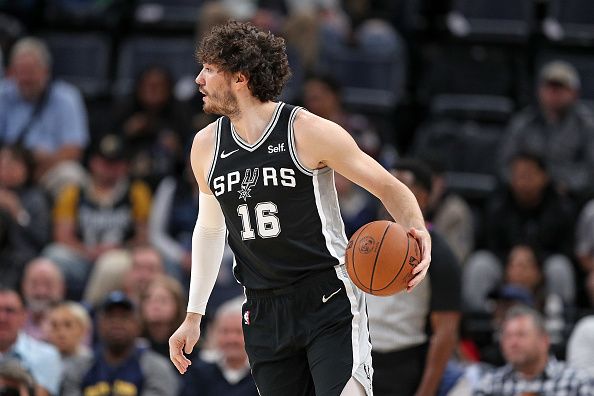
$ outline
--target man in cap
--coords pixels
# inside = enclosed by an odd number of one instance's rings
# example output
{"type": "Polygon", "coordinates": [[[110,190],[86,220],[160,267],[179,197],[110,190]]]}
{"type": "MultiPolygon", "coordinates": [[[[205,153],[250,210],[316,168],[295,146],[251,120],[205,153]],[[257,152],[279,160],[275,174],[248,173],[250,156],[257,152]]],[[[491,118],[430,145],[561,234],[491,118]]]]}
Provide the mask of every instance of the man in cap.
{"type": "Polygon", "coordinates": [[[97,328],[100,341],[100,346],[97,352],[65,375],[62,392],[62,396],[76,396],[87,395],[106,396],[110,395],[131,396],[145,396],[149,395],[172,396],[177,395],[178,386],[177,377],[168,361],[164,358],[148,348],[140,345],[137,340],[141,332],[141,323],[137,307],[122,291],[113,291],[107,295],[99,307],[97,315],[97,328]]]}
{"type": "Polygon", "coordinates": [[[502,146],[500,158],[501,169],[505,169],[505,165],[517,153],[523,151],[542,156],[551,172],[554,183],[561,189],[567,192],[577,194],[584,193],[592,184],[592,175],[591,170],[594,165],[594,116],[586,107],[579,103],[580,79],[576,70],[571,64],[561,61],[554,61],[544,65],[540,72],[538,86],[538,107],[530,107],[522,111],[512,119],[502,146]]]}
{"type": "Polygon", "coordinates": [[[64,273],[69,297],[73,299],[80,299],[84,287],[93,265],[99,257],[108,252],[123,248],[129,243],[142,244],[147,243],[147,232],[146,228],[150,209],[151,195],[149,187],[143,182],[130,180],[126,155],[126,148],[120,136],[110,134],[103,137],[91,151],[89,162],[90,177],[88,183],[83,186],[73,185],[66,187],[56,200],[54,211],[54,239],[56,243],[49,246],[43,253],[59,265],[64,273]]]}

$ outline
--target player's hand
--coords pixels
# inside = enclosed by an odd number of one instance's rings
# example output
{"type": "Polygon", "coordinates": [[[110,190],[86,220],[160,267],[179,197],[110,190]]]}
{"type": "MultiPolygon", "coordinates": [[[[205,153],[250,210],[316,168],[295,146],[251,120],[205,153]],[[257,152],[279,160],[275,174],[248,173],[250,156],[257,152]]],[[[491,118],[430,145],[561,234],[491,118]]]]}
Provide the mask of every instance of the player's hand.
{"type": "Polygon", "coordinates": [[[419,264],[414,267],[412,272],[414,276],[409,282],[407,286],[407,292],[409,292],[421,282],[425,277],[429,267],[431,259],[431,238],[428,231],[410,227],[409,232],[418,242],[421,252],[421,260],[419,264]]]}
{"type": "Polygon", "coordinates": [[[185,320],[170,338],[169,341],[169,348],[170,358],[172,362],[181,374],[185,373],[192,362],[183,354],[189,354],[191,353],[199,338],[200,334],[200,324],[202,315],[195,313],[188,313],[185,320]]]}

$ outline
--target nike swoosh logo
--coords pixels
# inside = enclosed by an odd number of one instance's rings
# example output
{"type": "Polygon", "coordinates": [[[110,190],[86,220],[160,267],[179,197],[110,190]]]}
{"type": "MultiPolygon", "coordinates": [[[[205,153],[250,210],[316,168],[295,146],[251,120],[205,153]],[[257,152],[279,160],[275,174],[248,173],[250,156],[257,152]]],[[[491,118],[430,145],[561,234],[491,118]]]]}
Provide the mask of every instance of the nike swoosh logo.
{"type": "Polygon", "coordinates": [[[340,292],[342,288],[340,288],[334,292],[327,297],[324,294],[322,297],[322,302],[325,303],[329,300],[335,295],[340,292]]]}
{"type": "Polygon", "coordinates": [[[221,159],[223,159],[229,156],[238,151],[239,151],[239,149],[235,149],[237,150],[234,150],[230,152],[226,153],[223,151],[220,156],[221,159]]]}

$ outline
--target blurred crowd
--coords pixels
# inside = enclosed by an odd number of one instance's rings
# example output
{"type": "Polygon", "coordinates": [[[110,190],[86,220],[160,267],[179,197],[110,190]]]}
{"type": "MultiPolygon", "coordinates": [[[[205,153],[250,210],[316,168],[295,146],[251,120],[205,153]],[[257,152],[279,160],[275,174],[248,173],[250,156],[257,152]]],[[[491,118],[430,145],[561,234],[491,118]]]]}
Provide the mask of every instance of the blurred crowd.
{"type": "MultiPolygon", "coordinates": [[[[590,75],[568,56],[533,58],[551,37],[529,29],[524,37],[466,38],[464,1],[264,0],[238,1],[105,1],[31,0],[18,2],[0,1],[0,344],[0,395],[30,395],[257,395],[243,346],[241,309],[243,291],[232,275],[232,254],[227,248],[189,372],[181,377],[168,360],[168,338],[185,317],[191,260],[191,239],[198,208],[198,189],[187,160],[194,133],[216,118],[202,112],[200,95],[194,85],[192,71],[198,71],[191,49],[210,27],[230,19],[246,20],[285,37],[293,75],[281,98],[343,126],[365,152],[379,161],[414,192],[433,238],[433,259],[427,280],[411,293],[368,298],[377,395],[594,394],[594,118],[590,75]],[[107,86],[98,87],[93,54],[75,46],[76,38],[97,33],[108,38],[107,86]],[[155,49],[147,62],[138,54],[124,51],[126,40],[141,36],[166,40],[164,48],[171,51],[186,38],[193,44],[183,55],[158,51],[158,41],[138,41],[141,51],[155,49]],[[180,74],[177,64],[192,65],[180,74]]],[[[340,175],[335,178],[347,238],[365,223],[388,217],[378,200],[340,175]]],[[[529,0],[534,19],[544,19],[557,2],[529,0]]],[[[564,47],[579,53],[579,44],[564,47]]]]}

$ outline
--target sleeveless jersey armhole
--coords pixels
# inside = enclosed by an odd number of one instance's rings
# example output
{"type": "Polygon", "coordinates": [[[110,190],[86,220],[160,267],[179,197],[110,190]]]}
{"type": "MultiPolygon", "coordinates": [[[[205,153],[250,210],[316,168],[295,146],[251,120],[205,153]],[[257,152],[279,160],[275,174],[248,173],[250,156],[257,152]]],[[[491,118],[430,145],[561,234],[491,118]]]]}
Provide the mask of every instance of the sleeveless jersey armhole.
{"type": "Polygon", "coordinates": [[[290,155],[296,167],[303,173],[308,176],[313,176],[315,170],[308,168],[300,162],[297,152],[296,147],[294,133],[294,122],[298,111],[306,109],[296,106],[292,111],[289,119],[288,134],[288,143],[290,155]]]}
{"type": "Polygon", "coordinates": [[[220,145],[221,132],[222,116],[218,120],[217,118],[215,133],[215,146],[213,151],[213,155],[210,168],[208,172],[207,185],[210,186],[213,173],[216,165],[217,159],[219,155],[220,145]]]}

